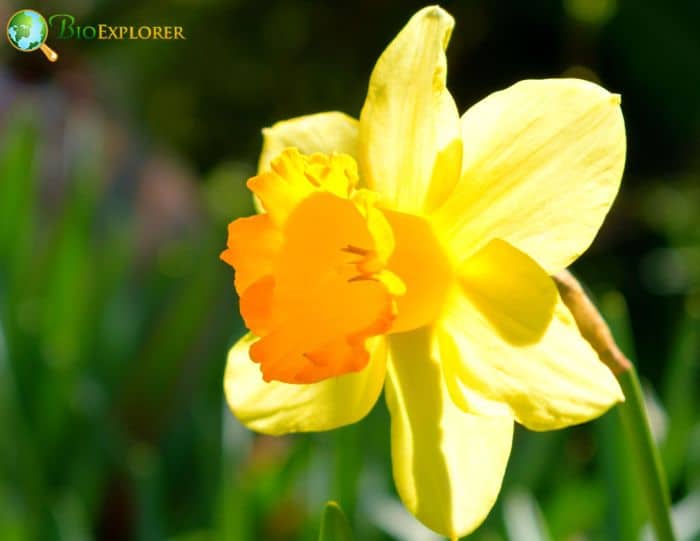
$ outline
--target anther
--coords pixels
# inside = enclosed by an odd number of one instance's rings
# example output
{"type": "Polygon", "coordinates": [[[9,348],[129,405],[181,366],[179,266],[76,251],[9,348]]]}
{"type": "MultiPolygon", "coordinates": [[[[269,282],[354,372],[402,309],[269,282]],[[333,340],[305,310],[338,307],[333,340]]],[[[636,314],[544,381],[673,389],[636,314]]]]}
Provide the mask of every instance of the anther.
{"type": "Polygon", "coordinates": [[[373,250],[366,249],[349,244],[345,248],[340,249],[342,251],[353,254],[362,256],[366,256],[370,254],[373,250]]]}
{"type": "Polygon", "coordinates": [[[320,182],[312,175],[308,172],[304,172],[304,174],[307,180],[315,187],[320,188],[321,186],[320,182]]]}
{"type": "Polygon", "coordinates": [[[348,282],[369,281],[373,281],[377,282],[378,281],[375,277],[371,276],[363,275],[357,275],[357,276],[350,278],[347,280],[348,282]]]}
{"type": "Polygon", "coordinates": [[[304,357],[308,360],[313,364],[317,366],[323,366],[326,364],[321,362],[313,357],[307,352],[303,352],[302,355],[304,357]]]}

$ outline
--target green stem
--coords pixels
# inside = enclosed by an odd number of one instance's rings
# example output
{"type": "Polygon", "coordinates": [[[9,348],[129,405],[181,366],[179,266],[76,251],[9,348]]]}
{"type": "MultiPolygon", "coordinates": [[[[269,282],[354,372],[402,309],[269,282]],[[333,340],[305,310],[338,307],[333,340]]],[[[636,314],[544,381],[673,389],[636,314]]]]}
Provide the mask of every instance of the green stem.
{"type": "MultiPolygon", "coordinates": [[[[576,278],[566,269],[552,276],[562,299],[571,312],[582,335],[590,344],[597,353],[602,362],[606,364],[616,376],[627,400],[617,407],[620,415],[633,457],[634,466],[642,483],[642,492],[647,504],[652,525],[658,541],[675,541],[670,514],[670,499],[664,473],[662,469],[659,453],[651,434],[639,380],[634,366],[619,348],[607,324],[576,278]]],[[[625,313],[624,300],[620,298],[617,314],[618,323],[621,316],[625,313]]]]}
{"type": "Polygon", "coordinates": [[[635,368],[632,366],[616,375],[627,400],[618,406],[619,414],[633,453],[635,466],[642,484],[643,495],[646,501],[652,526],[659,541],[675,541],[675,536],[671,522],[670,513],[670,500],[665,476],[662,467],[659,453],[652,436],[640,384],[635,368]]]}

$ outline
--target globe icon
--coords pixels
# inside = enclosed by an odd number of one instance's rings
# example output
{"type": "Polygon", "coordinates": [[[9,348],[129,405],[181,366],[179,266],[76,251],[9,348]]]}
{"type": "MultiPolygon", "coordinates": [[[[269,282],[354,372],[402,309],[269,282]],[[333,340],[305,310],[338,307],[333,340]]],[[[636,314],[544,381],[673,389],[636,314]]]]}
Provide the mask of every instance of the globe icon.
{"type": "Polygon", "coordinates": [[[45,44],[48,34],[48,26],[46,21],[42,15],[34,10],[25,9],[17,12],[10,17],[7,26],[7,37],[12,46],[18,50],[24,52],[30,52],[40,49],[50,61],[55,61],[59,56],[45,44]]]}

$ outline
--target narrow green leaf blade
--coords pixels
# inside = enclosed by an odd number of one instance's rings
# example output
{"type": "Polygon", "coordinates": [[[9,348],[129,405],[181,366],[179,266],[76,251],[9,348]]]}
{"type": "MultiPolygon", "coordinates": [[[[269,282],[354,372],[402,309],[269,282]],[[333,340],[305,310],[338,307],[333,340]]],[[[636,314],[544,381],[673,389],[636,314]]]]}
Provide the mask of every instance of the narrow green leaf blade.
{"type": "Polygon", "coordinates": [[[353,541],[353,537],[346,517],[339,505],[335,502],[329,501],[325,507],[321,523],[319,541],[353,541]]]}

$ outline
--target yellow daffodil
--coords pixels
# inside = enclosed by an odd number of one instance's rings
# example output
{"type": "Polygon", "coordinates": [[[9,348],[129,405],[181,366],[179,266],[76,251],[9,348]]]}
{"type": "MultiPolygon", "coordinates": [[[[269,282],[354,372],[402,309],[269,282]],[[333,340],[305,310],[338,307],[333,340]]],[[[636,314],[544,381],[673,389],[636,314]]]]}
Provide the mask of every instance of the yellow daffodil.
{"type": "Polygon", "coordinates": [[[335,111],[288,120],[265,130],[259,174],[248,182],[262,213],[232,222],[223,259],[235,267],[235,284],[248,334],[231,349],[225,379],[226,396],[233,413],[251,429],[268,434],[327,430],[358,421],[370,411],[384,387],[390,413],[393,472],[398,493],[409,510],[430,528],[452,539],[470,532],[483,521],[497,497],[510,451],[514,420],[533,430],[555,429],[594,419],[624,397],[615,378],[582,337],[550,277],[573,262],[592,242],[619,189],[625,154],[625,135],[619,97],[590,82],[572,79],[527,80],[484,98],[460,117],[446,85],[446,48],[453,26],[453,18],[439,7],[427,7],[414,15],[377,61],[359,121],[335,111]]]}

